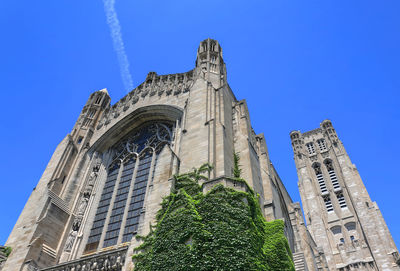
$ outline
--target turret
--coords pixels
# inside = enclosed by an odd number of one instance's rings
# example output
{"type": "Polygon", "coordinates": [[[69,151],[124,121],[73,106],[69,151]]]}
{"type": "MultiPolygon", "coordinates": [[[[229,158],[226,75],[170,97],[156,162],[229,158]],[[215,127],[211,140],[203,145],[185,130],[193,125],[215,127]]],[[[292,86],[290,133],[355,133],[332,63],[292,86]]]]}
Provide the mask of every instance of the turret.
{"type": "Polygon", "coordinates": [[[111,99],[106,89],[102,89],[91,94],[84,107],[73,129],[71,136],[78,149],[82,149],[82,146],[86,147],[93,133],[94,128],[97,124],[103,111],[109,106],[111,99]]]}
{"type": "Polygon", "coordinates": [[[326,137],[330,139],[331,143],[336,147],[338,146],[339,139],[338,138],[335,129],[334,129],[331,121],[327,119],[323,121],[320,124],[321,129],[323,130],[326,137]]]}
{"type": "Polygon", "coordinates": [[[223,60],[222,53],[222,49],[218,42],[209,38],[200,43],[197,53],[196,64],[196,68],[200,76],[206,80],[212,83],[215,88],[218,88],[223,85],[226,81],[226,69],[225,64],[223,60]]]}
{"type": "Polygon", "coordinates": [[[297,130],[290,132],[290,136],[292,144],[292,146],[294,154],[294,159],[302,159],[303,148],[304,142],[301,135],[301,132],[297,130]]]}

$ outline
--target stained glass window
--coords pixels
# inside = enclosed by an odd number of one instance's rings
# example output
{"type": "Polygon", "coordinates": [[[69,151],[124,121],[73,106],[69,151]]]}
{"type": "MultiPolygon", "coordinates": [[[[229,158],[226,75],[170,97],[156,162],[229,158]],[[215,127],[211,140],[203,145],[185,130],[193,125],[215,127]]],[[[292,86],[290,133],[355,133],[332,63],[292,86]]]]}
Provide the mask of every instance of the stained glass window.
{"type": "Polygon", "coordinates": [[[172,138],[172,125],[161,123],[152,123],[135,130],[113,147],[113,157],[104,186],[85,250],[87,252],[97,250],[103,236],[103,247],[109,247],[117,244],[119,239],[124,242],[129,242],[138,229],[140,217],[144,203],[149,176],[154,174],[157,158],[164,145],[169,143],[172,138]]]}

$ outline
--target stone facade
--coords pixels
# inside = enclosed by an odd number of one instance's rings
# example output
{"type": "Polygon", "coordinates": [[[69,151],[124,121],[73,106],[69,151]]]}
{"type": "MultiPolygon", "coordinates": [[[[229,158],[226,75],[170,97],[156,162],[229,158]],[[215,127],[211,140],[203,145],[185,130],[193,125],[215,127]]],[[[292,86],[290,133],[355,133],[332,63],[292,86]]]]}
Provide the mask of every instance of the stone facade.
{"type": "Polygon", "coordinates": [[[371,200],[355,166],[351,161],[342,143],[339,139],[330,121],[326,120],[321,123],[320,128],[307,132],[294,131],[290,133],[299,180],[298,184],[300,192],[307,223],[307,227],[313,239],[323,249],[329,269],[342,271],[349,270],[379,270],[383,271],[400,270],[397,249],[377,204],[371,200]]]}
{"type": "Polygon", "coordinates": [[[133,264],[131,258],[134,248],[140,245],[134,235],[146,235],[150,229],[163,197],[169,194],[173,184],[170,177],[174,174],[187,172],[205,163],[211,164],[214,168],[209,177],[209,182],[203,186],[205,190],[219,183],[239,189],[245,189],[232,181],[234,152],[239,153],[242,176],[259,195],[260,205],[267,220],[282,219],[285,223],[285,232],[295,257],[297,270],[327,270],[324,253],[313,241],[305,226],[298,204],[293,203],[270,160],[264,136],[253,131],[246,102],[237,100],[227,82],[226,69],[219,42],[208,39],[200,43],[194,70],[185,73],[165,75],[150,72],[145,81],[119,101],[112,105],[108,92],[104,89],[91,94],[70,134],[63,139],[56,149],[35,189],[32,193],[6,243],[13,250],[3,267],[6,271],[23,270],[132,270],[133,264]]]}

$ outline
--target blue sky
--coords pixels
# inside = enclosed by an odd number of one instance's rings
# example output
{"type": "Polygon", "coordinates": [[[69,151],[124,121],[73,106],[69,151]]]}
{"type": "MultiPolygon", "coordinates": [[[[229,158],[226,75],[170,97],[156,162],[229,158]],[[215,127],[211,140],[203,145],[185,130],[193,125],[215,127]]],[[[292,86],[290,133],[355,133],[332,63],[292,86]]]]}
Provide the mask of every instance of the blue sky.
{"type": "MultiPolygon", "coordinates": [[[[271,158],[293,199],[299,201],[296,173],[289,136],[291,130],[307,131],[318,127],[320,122],[327,118],[331,119],[352,160],[356,164],[372,199],[377,201],[396,243],[400,247],[400,219],[398,215],[400,183],[397,172],[399,164],[397,136],[400,132],[400,79],[399,74],[400,52],[400,2],[396,0],[379,1],[285,1],[217,1],[149,1],[115,0],[134,87],[141,83],[150,70],[161,74],[184,72],[193,68],[199,42],[208,37],[216,39],[221,43],[228,72],[228,81],[238,99],[246,98],[255,132],[265,134],[271,158]]],[[[0,1],[0,20],[2,31],[0,46],[0,76],[2,100],[1,112],[2,120],[0,139],[1,158],[0,169],[2,173],[0,196],[2,203],[0,233],[0,244],[4,243],[57,145],[72,128],[86,100],[91,92],[104,88],[108,88],[113,104],[126,94],[106,19],[102,1],[19,1],[0,1]]]]}

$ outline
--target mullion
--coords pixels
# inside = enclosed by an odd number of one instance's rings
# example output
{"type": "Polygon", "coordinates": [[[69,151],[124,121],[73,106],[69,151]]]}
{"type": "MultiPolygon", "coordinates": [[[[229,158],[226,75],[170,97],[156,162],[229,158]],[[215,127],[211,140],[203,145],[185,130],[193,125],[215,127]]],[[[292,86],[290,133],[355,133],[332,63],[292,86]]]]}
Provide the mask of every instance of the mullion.
{"type": "Polygon", "coordinates": [[[124,169],[122,170],[120,179],[117,191],[116,197],[113,204],[112,210],[106,232],[104,241],[103,246],[104,247],[115,245],[118,239],[119,234],[122,223],[123,215],[125,209],[129,191],[129,187],[131,186],[132,175],[134,171],[134,167],[136,160],[132,158],[128,163],[124,164],[124,169]]]}
{"type": "Polygon", "coordinates": [[[148,153],[146,157],[145,155],[139,162],[138,168],[137,170],[135,182],[128,211],[128,215],[125,226],[123,236],[122,242],[128,242],[132,237],[134,233],[138,227],[140,216],[140,212],[143,206],[144,202],[145,193],[150,171],[152,155],[148,153]],[[140,191],[142,193],[137,193],[140,191]]]}

